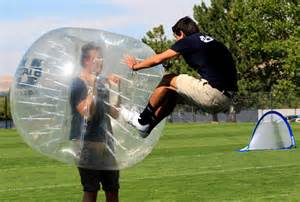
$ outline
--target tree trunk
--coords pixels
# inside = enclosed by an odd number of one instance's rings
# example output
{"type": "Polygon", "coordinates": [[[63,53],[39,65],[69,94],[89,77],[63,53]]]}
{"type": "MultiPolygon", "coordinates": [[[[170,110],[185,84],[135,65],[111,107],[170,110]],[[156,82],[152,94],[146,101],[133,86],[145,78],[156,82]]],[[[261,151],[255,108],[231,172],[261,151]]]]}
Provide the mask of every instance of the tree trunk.
{"type": "Polygon", "coordinates": [[[219,122],[218,119],[218,114],[217,113],[213,113],[212,116],[212,122],[219,122]]]}

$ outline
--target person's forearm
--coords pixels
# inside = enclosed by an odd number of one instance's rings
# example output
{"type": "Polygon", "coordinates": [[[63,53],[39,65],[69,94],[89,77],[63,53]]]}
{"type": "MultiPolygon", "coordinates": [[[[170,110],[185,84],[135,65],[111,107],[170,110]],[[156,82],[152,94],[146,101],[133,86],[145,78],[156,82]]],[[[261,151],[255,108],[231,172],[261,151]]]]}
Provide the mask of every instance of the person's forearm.
{"type": "Polygon", "coordinates": [[[134,62],[130,68],[136,71],[138,70],[152,67],[162,63],[164,61],[168,59],[170,59],[174,57],[179,55],[180,54],[170,49],[168,49],[162,53],[155,55],[152,56],[140,62],[135,63],[134,62]]]}
{"type": "Polygon", "coordinates": [[[88,95],[86,99],[80,102],[77,107],[77,111],[82,115],[80,116],[85,116],[90,117],[91,113],[92,115],[93,107],[93,95],[88,95]]]}
{"type": "Polygon", "coordinates": [[[153,55],[155,56],[151,56],[151,57],[144,60],[133,65],[132,68],[132,69],[136,71],[142,69],[150,68],[157,65],[158,63],[159,65],[162,61],[159,56],[160,55],[153,55]]]}
{"type": "Polygon", "coordinates": [[[118,118],[119,112],[118,108],[120,107],[120,101],[121,103],[120,94],[120,77],[116,75],[113,75],[108,77],[110,82],[109,81],[111,91],[110,94],[109,98],[110,108],[109,114],[114,118],[118,118]]]}

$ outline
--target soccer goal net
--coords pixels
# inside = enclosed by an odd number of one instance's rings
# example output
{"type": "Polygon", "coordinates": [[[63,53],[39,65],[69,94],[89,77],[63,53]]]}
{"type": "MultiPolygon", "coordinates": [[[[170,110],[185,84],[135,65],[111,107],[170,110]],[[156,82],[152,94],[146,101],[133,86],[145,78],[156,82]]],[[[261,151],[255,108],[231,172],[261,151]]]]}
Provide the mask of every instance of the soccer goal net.
{"type": "Polygon", "coordinates": [[[282,149],[289,149],[295,146],[295,142],[292,130],[288,122],[284,116],[276,111],[269,111],[262,116],[257,123],[252,135],[249,145],[239,151],[259,150],[282,149]]]}

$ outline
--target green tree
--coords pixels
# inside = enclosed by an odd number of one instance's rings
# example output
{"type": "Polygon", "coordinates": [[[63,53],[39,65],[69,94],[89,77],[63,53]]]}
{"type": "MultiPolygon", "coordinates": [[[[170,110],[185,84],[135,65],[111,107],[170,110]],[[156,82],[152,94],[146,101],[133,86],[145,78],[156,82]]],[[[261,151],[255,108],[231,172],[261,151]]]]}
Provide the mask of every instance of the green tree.
{"type": "Polygon", "coordinates": [[[164,27],[161,25],[160,25],[157,27],[152,28],[152,30],[148,31],[144,37],[143,36],[142,41],[151,47],[157,54],[162,52],[168,49],[173,42],[172,40],[167,39],[166,35],[165,34],[164,27]]]}

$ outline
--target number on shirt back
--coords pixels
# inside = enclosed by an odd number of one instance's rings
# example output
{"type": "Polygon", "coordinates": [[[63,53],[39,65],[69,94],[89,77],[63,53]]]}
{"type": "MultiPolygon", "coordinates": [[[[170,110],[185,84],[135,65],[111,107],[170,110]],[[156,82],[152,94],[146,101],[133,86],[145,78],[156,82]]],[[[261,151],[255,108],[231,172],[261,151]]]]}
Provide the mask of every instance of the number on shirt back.
{"type": "Polygon", "coordinates": [[[214,40],[213,38],[209,36],[205,36],[201,35],[200,38],[200,40],[204,42],[204,43],[208,43],[214,40]]]}

